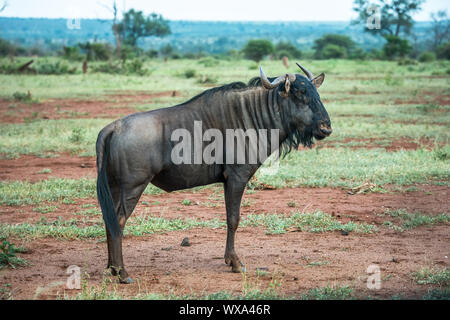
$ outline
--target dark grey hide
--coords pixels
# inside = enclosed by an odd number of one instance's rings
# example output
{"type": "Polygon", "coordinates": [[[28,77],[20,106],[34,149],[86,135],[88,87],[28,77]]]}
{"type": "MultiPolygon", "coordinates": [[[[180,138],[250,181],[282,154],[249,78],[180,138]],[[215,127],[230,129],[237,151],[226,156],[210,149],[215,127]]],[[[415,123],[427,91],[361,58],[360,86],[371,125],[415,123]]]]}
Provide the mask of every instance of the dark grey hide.
{"type": "MultiPolygon", "coordinates": [[[[225,253],[225,262],[231,266],[233,272],[240,272],[242,265],[235,251],[234,244],[235,233],[240,219],[240,204],[245,187],[261,164],[174,164],[171,159],[172,148],[177,143],[170,140],[174,129],[184,128],[193,134],[194,121],[202,121],[203,132],[211,128],[220,130],[225,138],[226,129],[279,129],[279,140],[275,148],[282,148],[286,152],[302,144],[308,146],[312,144],[313,138],[322,139],[331,134],[331,126],[329,117],[316,90],[323,82],[324,74],[317,77],[288,74],[277,78],[267,79],[261,69],[261,78],[254,78],[248,85],[236,83],[209,90],[180,105],[157,110],[129,115],[110,124],[100,131],[96,145],[98,178],[97,183],[97,193],[106,227],[108,251],[108,267],[114,275],[118,275],[121,282],[128,283],[132,281],[124,267],[122,252],[122,233],[126,223],[149,182],[166,191],[173,191],[221,182],[224,186],[228,232],[225,253]]],[[[227,152],[224,140],[223,154],[225,160],[227,152]]],[[[266,149],[273,150],[269,142],[266,149]]]]}

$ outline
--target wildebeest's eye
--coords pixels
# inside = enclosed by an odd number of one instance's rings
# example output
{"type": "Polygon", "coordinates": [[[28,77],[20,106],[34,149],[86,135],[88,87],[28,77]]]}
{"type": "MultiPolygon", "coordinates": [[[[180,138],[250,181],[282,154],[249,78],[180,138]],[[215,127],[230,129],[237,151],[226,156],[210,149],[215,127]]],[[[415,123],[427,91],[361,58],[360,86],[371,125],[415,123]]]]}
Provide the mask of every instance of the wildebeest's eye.
{"type": "Polygon", "coordinates": [[[297,94],[304,95],[306,92],[307,91],[303,88],[295,88],[295,93],[297,94]]]}

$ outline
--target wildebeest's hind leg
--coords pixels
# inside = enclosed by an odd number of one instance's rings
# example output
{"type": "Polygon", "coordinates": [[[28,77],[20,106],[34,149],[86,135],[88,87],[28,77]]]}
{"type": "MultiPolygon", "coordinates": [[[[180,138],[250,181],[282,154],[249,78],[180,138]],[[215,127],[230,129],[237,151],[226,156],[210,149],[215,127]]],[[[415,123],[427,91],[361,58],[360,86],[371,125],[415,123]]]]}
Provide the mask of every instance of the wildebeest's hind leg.
{"type": "Polygon", "coordinates": [[[239,224],[240,216],[240,205],[243,193],[247,183],[247,181],[242,181],[239,179],[234,179],[230,177],[224,184],[225,198],[226,209],[227,219],[227,237],[225,255],[225,263],[232,266],[232,272],[241,272],[243,265],[240,261],[235,251],[234,245],[235,239],[235,234],[239,224]]]}
{"type": "MultiPolygon", "coordinates": [[[[126,222],[134,210],[143,192],[148,184],[147,182],[131,186],[129,185],[121,185],[119,189],[119,195],[115,194],[116,189],[111,189],[111,191],[116,207],[116,211],[120,227],[123,232],[126,222]],[[116,205],[116,198],[118,200],[116,205]]],[[[118,275],[120,283],[131,283],[132,281],[124,267],[122,248],[122,237],[112,238],[107,230],[108,250],[108,266],[110,268],[113,275],[118,275]]]]}

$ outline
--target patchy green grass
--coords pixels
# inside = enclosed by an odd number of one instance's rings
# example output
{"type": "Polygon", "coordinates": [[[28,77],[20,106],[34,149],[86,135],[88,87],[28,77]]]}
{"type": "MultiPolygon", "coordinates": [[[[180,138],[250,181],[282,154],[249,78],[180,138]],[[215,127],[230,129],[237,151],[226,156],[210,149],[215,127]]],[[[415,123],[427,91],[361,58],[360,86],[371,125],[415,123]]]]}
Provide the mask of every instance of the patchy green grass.
{"type": "Polygon", "coordinates": [[[343,223],[339,221],[334,217],[321,211],[316,211],[312,213],[301,213],[297,212],[289,216],[276,214],[267,214],[249,215],[241,222],[240,226],[251,226],[255,227],[264,226],[267,230],[268,234],[284,234],[288,229],[293,228],[296,230],[316,233],[337,231],[341,231],[361,233],[372,233],[377,231],[376,226],[364,223],[357,223],[353,222],[343,223]]]}
{"type": "Polygon", "coordinates": [[[347,286],[339,286],[341,285],[334,286],[328,285],[327,287],[315,288],[302,295],[301,299],[306,300],[347,300],[355,298],[353,289],[347,286]]]}
{"type": "Polygon", "coordinates": [[[445,287],[447,288],[435,288],[429,289],[427,293],[422,297],[422,299],[427,300],[450,300],[450,287],[445,287]]]}
{"type": "Polygon", "coordinates": [[[86,198],[95,197],[96,193],[95,181],[91,179],[49,179],[34,183],[18,181],[11,181],[13,182],[3,181],[0,182],[0,204],[13,206],[39,204],[43,202],[60,202],[64,203],[79,198],[86,198]]]}
{"type": "Polygon", "coordinates": [[[75,154],[87,155],[91,156],[95,155],[95,143],[99,131],[111,121],[106,119],[65,119],[63,120],[37,120],[29,123],[19,124],[3,124],[0,128],[0,153],[3,157],[12,158],[17,157],[21,154],[33,154],[38,156],[45,157],[49,154],[63,152],[68,152],[75,154]]]}
{"type": "Polygon", "coordinates": [[[450,269],[446,268],[442,269],[436,268],[431,268],[425,267],[416,272],[411,275],[414,281],[421,285],[428,284],[437,285],[441,287],[449,287],[446,289],[450,289],[450,269]]]}
{"type": "Polygon", "coordinates": [[[276,175],[263,175],[258,170],[257,177],[259,181],[279,188],[304,186],[309,187],[322,187],[326,186],[352,188],[367,182],[382,186],[387,184],[402,185],[409,185],[417,183],[431,182],[448,184],[450,177],[450,162],[437,160],[432,151],[424,150],[404,150],[396,152],[388,152],[383,149],[362,149],[354,150],[346,148],[321,149],[305,150],[288,154],[280,163],[280,167],[276,175]]]}
{"type": "Polygon", "coordinates": [[[52,205],[43,205],[45,206],[40,206],[33,208],[34,213],[35,212],[38,212],[44,214],[53,212],[59,207],[52,205]]]}
{"type": "MultiPolygon", "coordinates": [[[[53,179],[44,180],[34,183],[19,181],[0,181],[0,205],[14,206],[40,204],[43,202],[74,203],[76,199],[91,198],[96,198],[96,181],[93,179],[63,179],[51,178],[53,179]]],[[[164,191],[152,185],[149,185],[144,192],[144,194],[158,194],[164,191]]]]}
{"type": "MultiPolygon", "coordinates": [[[[81,239],[105,237],[105,227],[102,219],[98,216],[96,220],[78,220],[76,219],[64,220],[60,217],[53,221],[48,221],[43,218],[39,221],[33,224],[29,223],[11,224],[0,224],[0,237],[9,237],[11,236],[30,239],[46,237],[60,239],[81,239]]],[[[144,216],[138,216],[136,217],[131,217],[128,222],[124,231],[124,236],[128,235],[141,236],[156,233],[181,230],[185,230],[195,228],[220,228],[226,226],[225,222],[218,220],[174,219],[165,219],[160,217],[144,216]]]]}
{"type": "Polygon", "coordinates": [[[383,222],[384,225],[398,232],[402,232],[425,225],[426,226],[450,223],[450,215],[442,213],[442,214],[431,216],[433,215],[426,215],[419,212],[410,213],[403,209],[399,209],[395,210],[387,210],[381,215],[396,218],[396,222],[397,221],[401,223],[397,224],[392,221],[388,220],[383,222]]]}

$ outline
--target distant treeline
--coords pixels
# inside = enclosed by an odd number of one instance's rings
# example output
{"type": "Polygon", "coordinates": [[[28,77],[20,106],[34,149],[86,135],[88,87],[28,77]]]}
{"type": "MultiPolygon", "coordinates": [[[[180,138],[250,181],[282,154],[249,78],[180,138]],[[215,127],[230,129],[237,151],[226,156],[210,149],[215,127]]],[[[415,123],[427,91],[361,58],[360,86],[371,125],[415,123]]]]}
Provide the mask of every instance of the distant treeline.
{"type": "MultiPolygon", "coordinates": [[[[249,39],[267,39],[274,43],[281,42],[289,42],[302,51],[307,51],[312,49],[315,40],[329,33],[345,35],[349,36],[357,45],[366,50],[373,49],[380,49],[384,43],[383,39],[363,31],[361,27],[353,25],[348,22],[221,22],[169,21],[171,34],[163,38],[151,37],[140,39],[138,45],[144,50],[159,50],[169,44],[179,54],[192,53],[221,54],[229,51],[242,49],[249,39]]],[[[21,46],[29,48],[36,47],[43,51],[52,52],[64,46],[75,46],[79,43],[90,42],[102,42],[114,45],[114,36],[111,30],[113,21],[109,20],[81,19],[80,29],[68,29],[66,19],[8,18],[0,18],[0,37],[21,46]]],[[[430,25],[428,22],[417,22],[414,27],[414,33],[419,39],[427,37],[427,31],[430,25]]]]}

